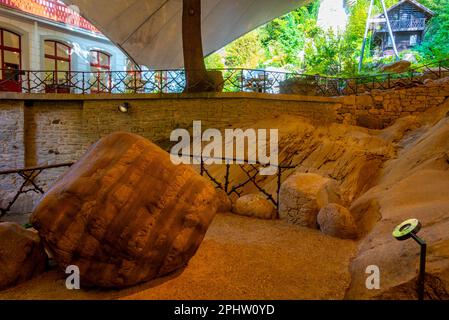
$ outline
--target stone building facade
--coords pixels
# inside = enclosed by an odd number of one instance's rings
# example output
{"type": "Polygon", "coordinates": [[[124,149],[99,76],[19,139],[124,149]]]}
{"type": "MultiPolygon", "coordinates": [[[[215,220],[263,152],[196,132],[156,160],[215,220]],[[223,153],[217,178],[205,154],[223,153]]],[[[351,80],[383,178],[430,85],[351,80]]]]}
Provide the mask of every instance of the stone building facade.
{"type": "Polygon", "coordinates": [[[2,60],[0,64],[2,85],[0,87],[0,91],[14,91],[14,85],[5,84],[9,74],[15,70],[51,71],[59,68],[59,71],[95,71],[99,69],[95,67],[93,62],[100,53],[104,61],[98,64],[111,71],[125,71],[130,62],[125,54],[88,22],[79,16],[74,8],[65,6],[60,0],[0,0],[0,29],[3,39],[0,47],[2,60]],[[52,46],[56,46],[56,50],[52,50],[52,46]]]}

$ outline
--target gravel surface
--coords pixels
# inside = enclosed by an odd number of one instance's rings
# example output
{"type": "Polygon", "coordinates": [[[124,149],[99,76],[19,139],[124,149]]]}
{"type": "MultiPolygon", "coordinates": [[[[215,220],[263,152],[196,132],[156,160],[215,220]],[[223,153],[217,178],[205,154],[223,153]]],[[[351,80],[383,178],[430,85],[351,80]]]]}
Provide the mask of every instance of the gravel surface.
{"type": "Polygon", "coordinates": [[[214,220],[200,248],[187,267],[170,276],[137,286],[121,290],[66,290],[64,274],[56,270],[49,271],[41,276],[19,286],[0,293],[0,299],[188,299],[343,299],[346,289],[350,284],[349,264],[357,249],[357,242],[328,237],[318,231],[290,225],[282,221],[266,221],[226,214],[218,214],[214,220]]]}

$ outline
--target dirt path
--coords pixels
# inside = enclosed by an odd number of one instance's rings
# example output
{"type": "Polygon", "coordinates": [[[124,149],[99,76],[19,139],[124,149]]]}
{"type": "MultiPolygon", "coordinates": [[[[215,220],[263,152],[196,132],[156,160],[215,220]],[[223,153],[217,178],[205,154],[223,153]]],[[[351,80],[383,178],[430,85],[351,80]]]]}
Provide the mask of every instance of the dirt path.
{"type": "Polygon", "coordinates": [[[86,290],[70,291],[65,288],[64,274],[56,271],[51,271],[29,282],[0,293],[0,299],[188,299],[342,299],[350,281],[348,265],[356,250],[357,242],[341,240],[325,236],[318,231],[292,226],[280,221],[264,221],[230,215],[219,214],[214,220],[199,250],[187,268],[169,277],[123,290],[86,290]]]}

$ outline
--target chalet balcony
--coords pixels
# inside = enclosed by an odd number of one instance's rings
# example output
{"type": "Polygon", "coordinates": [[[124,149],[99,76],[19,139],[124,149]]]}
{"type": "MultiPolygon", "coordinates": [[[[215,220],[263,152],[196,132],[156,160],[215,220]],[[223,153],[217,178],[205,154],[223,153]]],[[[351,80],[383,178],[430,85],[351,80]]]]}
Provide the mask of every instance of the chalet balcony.
{"type": "MultiPolygon", "coordinates": [[[[425,30],[426,24],[426,18],[422,18],[418,19],[396,20],[390,20],[391,25],[393,32],[404,31],[421,31],[425,30]]],[[[375,25],[375,28],[376,32],[388,32],[387,22],[380,22],[375,25]]]]}

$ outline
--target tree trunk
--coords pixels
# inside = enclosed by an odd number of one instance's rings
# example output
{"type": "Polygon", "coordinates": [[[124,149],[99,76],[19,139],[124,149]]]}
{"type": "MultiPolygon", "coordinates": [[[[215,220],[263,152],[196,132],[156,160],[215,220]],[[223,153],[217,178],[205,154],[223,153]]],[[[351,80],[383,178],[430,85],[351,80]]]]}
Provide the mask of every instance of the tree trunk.
{"type": "Polygon", "coordinates": [[[201,26],[201,0],[183,0],[182,32],[183,40],[183,46],[184,64],[186,75],[186,85],[185,92],[204,92],[215,91],[214,82],[209,76],[205,66],[203,52],[201,26]]]}

